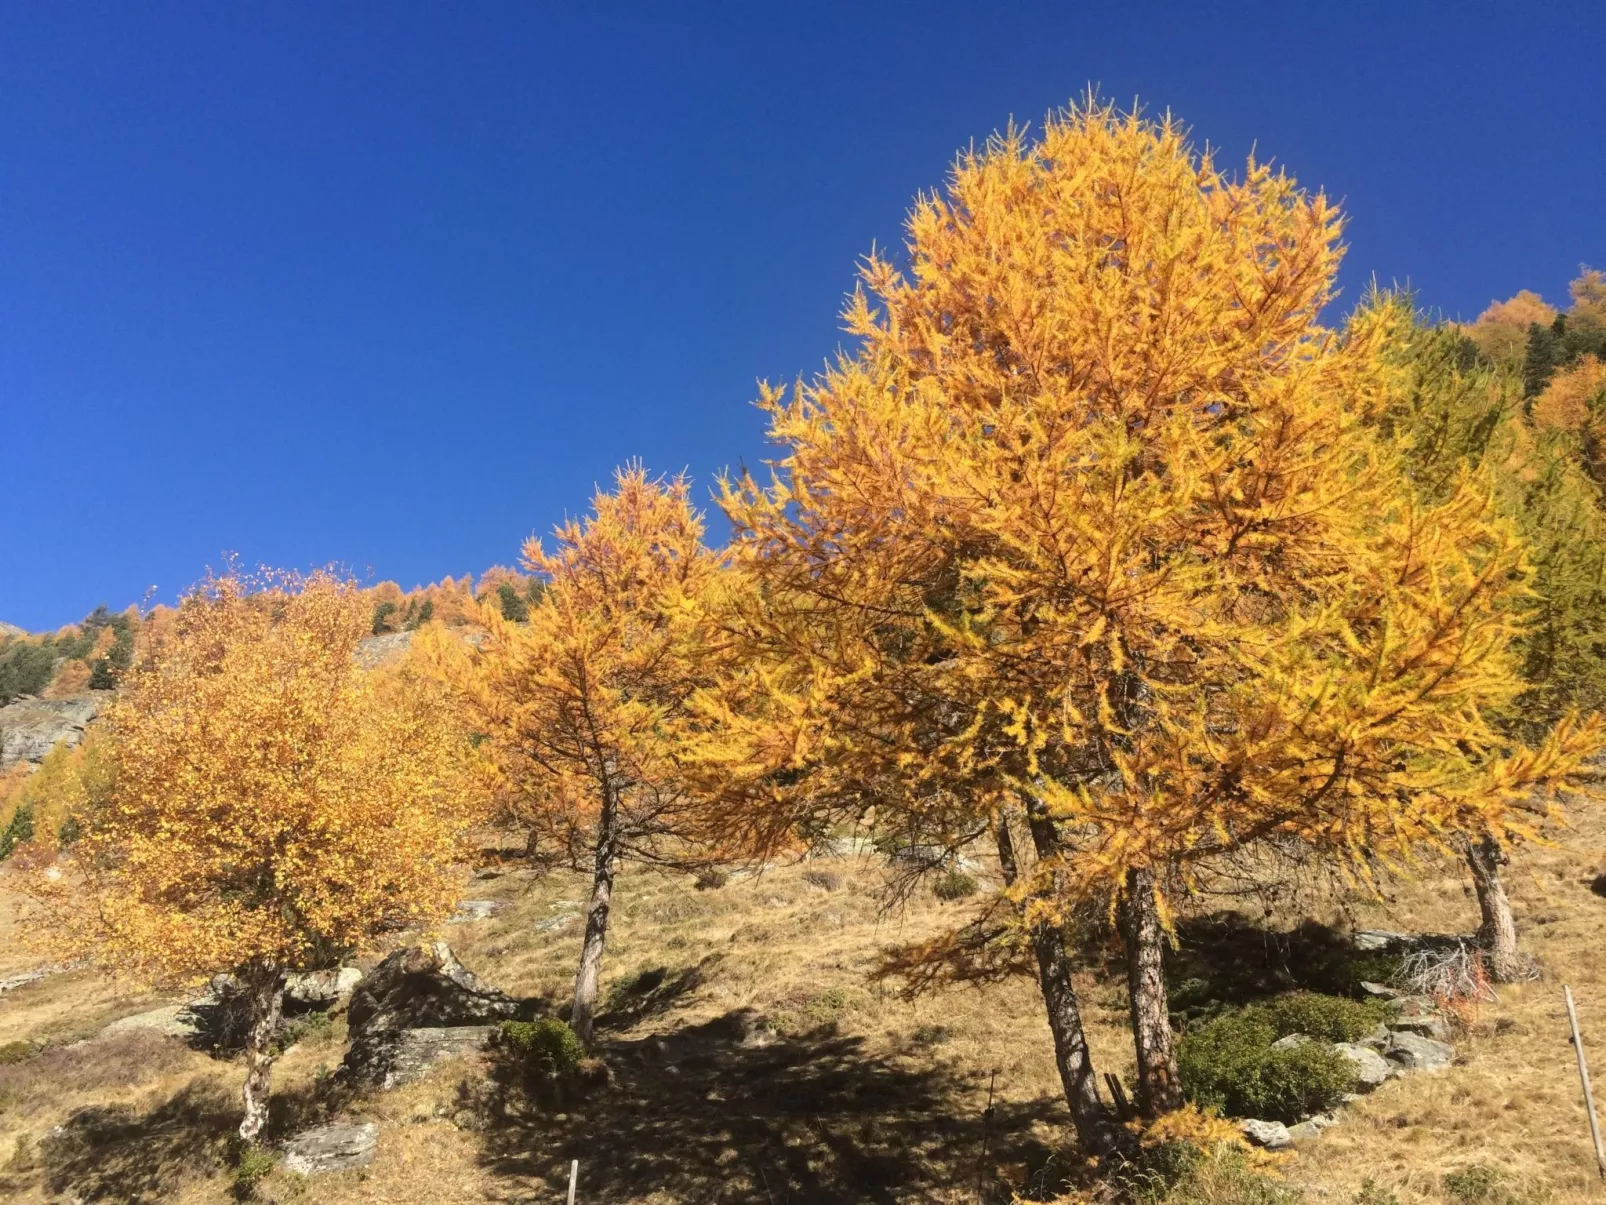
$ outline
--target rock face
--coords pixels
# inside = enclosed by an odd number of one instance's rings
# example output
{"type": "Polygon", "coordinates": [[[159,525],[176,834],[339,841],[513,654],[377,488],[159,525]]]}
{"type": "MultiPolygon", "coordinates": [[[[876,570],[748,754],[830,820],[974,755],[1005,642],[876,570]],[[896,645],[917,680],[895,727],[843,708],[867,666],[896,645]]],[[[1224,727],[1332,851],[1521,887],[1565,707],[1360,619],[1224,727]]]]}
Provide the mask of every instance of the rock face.
{"type": "Polygon", "coordinates": [[[305,1131],[288,1140],[284,1146],[284,1166],[287,1171],[303,1175],[312,1175],[334,1171],[363,1168],[371,1164],[379,1128],[373,1123],[358,1124],[330,1124],[305,1131]]]}
{"type": "Polygon", "coordinates": [[[77,745],[83,738],[85,728],[99,713],[111,692],[96,691],[60,699],[21,698],[0,709],[0,772],[21,761],[38,762],[58,743],[65,742],[69,747],[77,745]]]}
{"type": "Polygon", "coordinates": [[[1387,1081],[1396,1071],[1386,1059],[1370,1046],[1350,1043],[1335,1043],[1333,1048],[1349,1061],[1361,1091],[1369,1091],[1387,1081]]]}
{"type": "Polygon", "coordinates": [[[311,1008],[328,1007],[352,992],[363,977],[361,971],[354,967],[341,967],[327,970],[291,973],[285,977],[285,1002],[311,1008]]]}
{"type": "Polygon", "coordinates": [[[1245,1119],[1238,1122],[1239,1129],[1251,1143],[1272,1150],[1284,1149],[1292,1145],[1293,1139],[1287,1126],[1282,1123],[1255,1119],[1245,1119]]]}
{"type": "Polygon", "coordinates": [[[1391,1035],[1390,1041],[1384,1052],[1385,1057],[1406,1071],[1437,1071],[1449,1066],[1455,1056],[1454,1048],[1448,1044],[1407,1031],[1396,1030],[1391,1035]]]}
{"type": "Polygon", "coordinates": [[[528,1019],[539,1009],[538,1001],[520,1001],[484,984],[458,960],[445,942],[407,948],[389,955],[353,992],[347,1013],[351,1040],[343,1072],[359,1082],[388,1088],[417,1077],[436,1062],[484,1046],[493,1025],[506,1019],[528,1019]]]}
{"type": "Polygon", "coordinates": [[[484,1049],[497,1027],[488,1025],[439,1028],[420,1028],[404,1030],[388,1046],[388,1057],[381,1073],[374,1082],[383,1091],[413,1083],[440,1062],[484,1049]]]}

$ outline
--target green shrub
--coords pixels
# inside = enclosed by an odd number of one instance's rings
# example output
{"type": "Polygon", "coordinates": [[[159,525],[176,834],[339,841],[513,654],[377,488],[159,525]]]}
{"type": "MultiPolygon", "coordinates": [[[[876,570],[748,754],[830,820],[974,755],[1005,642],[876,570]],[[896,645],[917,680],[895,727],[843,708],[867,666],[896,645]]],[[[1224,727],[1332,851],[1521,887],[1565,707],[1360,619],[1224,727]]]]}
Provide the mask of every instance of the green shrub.
{"type": "Polygon", "coordinates": [[[20,1063],[31,1057],[34,1052],[33,1044],[25,1040],[16,1040],[0,1044],[0,1065],[20,1063]]]}
{"type": "Polygon", "coordinates": [[[1301,1034],[1331,1042],[1355,1042],[1369,1033],[1390,1014],[1387,1004],[1381,1001],[1359,1001],[1337,996],[1302,991],[1291,993],[1246,1006],[1244,1012],[1264,1020],[1275,1032],[1275,1038],[1301,1034]]]}
{"type": "Polygon", "coordinates": [[[1459,1205],[1535,1205],[1548,1199],[1550,1194],[1542,1187],[1514,1184],[1506,1174],[1485,1165],[1474,1164],[1446,1174],[1443,1179],[1445,1194],[1459,1205]]]}
{"type": "Polygon", "coordinates": [[[584,1048],[577,1036],[567,1024],[555,1018],[543,1018],[534,1022],[504,1021],[500,1027],[503,1043],[517,1054],[528,1070],[563,1076],[574,1074],[584,1056],[584,1048]]]}
{"type": "Polygon", "coordinates": [[[935,883],[933,890],[937,898],[946,901],[955,901],[967,898],[975,894],[979,887],[973,877],[956,869],[951,869],[935,883]]]}
{"type": "Polygon", "coordinates": [[[1399,1198],[1395,1192],[1382,1186],[1370,1177],[1364,1180],[1353,1201],[1353,1205],[1400,1205],[1399,1198]]]}
{"type": "Polygon", "coordinates": [[[252,1143],[240,1145],[237,1155],[233,1179],[236,1197],[243,1200],[254,1199],[258,1184],[273,1172],[279,1158],[275,1151],[252,1143]]]}
{"type": "Polygon", "coordinates": [[[25,803],[18,806],[4,829],[0,829],[0,862],[9,857],[17,847],[31,840],[35,834],[34,815],[32,805],[25,803]]]}
{"type": "Polygon", "coordinates": [[[512,583],[504,581],[497,586],[498,601],[503,618],[512,622],[526,622],[529,616],[529,600],[522,596],[512,583]]]}
{"type": "Polygon", "coordinates": [[[377,605],[374,612],[371,628],[372,634],[377,636],[394,630],[393,617],[397,608],[394,601],[385,601],[377,605]]]}
{"type": "Polygon", "coordinates": [[[28,641],[14,640],[0,647],[0,705],[4,705],[21,695],[37,695],[48,685],[54,675],[58,653],[49,639],[39,643],[28,641]]]}
{"type": "Polygon", "coordinates": [[[1276,1000],[1225,1013],[1187,1032],[1178,1047],[1179,1070],[1185,1095],[1202,1107],[1215,1107],[1230,1115],[1291,1122],[1332,1107],[1355,1085],[1351,1062],[1321,1039],[1274,1050],[1273,1044],[1279,1038],[1302,1030],[1293,1027],[1279,1033],[1279,1024],[1329,1019],[1319,1006],[1304,1002],[1279,1007],[1276,1000]]]}

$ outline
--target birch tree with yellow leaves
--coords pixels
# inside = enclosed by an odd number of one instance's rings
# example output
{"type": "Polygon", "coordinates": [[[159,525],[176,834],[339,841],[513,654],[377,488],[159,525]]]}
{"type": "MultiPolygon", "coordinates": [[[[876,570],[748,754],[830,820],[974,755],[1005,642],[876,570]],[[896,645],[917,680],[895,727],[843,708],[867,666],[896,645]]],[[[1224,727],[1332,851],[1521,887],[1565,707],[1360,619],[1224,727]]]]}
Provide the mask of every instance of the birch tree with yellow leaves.
{"type": "Polygon", "coordinates": [[[504,776],[505,792],[515,812],[534,827],[535,845],[590,864],[592,883],[569,1023],[584,1043],[591,1040],[615,876],[625,858],[672,862],[689,858],[706,832],[699,798],[680,766],[680,752],[694,719],[686,703],[709,679],[719,655],[704,621],[705,603],[719,576],[719,559],[703,544],[703,521],[692,506],[686,480],[653,481],[640,466],[619,471],[613,492],[597,492],[590,517],[561,525],[550,553],[537,538],[523,546],[523,566],[545,584],[523,623],[510,618],[493,602],[480,610],[488,635],[457,672],[504,776]]]}
{"type": "Polygon", "coordinates": [[[241,1137],[254,1142],[266,1125],[273,1036],[279,1019],[286,972],[332,967],[386,932],[439,922],[455,902],[459,832],[473,819],[468,737],[437,682],[408,670],[364,671],[353,657],[371,622],[371,606],[353,584],[320,572],[304,579],[279,574],[253,582],[234,574],[210,580],[183,601],[161,651],[130,674],[102,724],[111,782],[83,818],[84,834],[72,851],[72,873],[43,894],[59,943],[71,952],[160,981],[185,982],[228,970],[235,976],[250,1006],[241,1137]]]}
{"type": "Polygon", "coordinates": [[[908,222],[907,268],[872,252],[844,318],[858,345],[792,393],[768,388],[761,399],[781,454],[768,484],[743,477],[723,484],[735,566],[756,582],[728,624],[752,663],[708,708],[723,737],[709,756],[747,786],[755,806],[783,810],[836,798],[966,837],[995,831],[1025,938],[1033,944],[1068,1101],[1085,1147],[1107,1147],[1109,1132],[1063,956],[1063,927],[1079,903],[1113,906],[1125,944],[1141,1108],[1151,1115],[1180,1103],[1161,958],[1170,906],[1201,867],[1261,840],[1299,841],[1334,856],[1356,873],[1457,832],[1507,832],[1529,823],[1519,803],[1572,768],[1595,743],[1593,727],[1564,722],[1539,750],[1513,747],[1488,720],[1520,687],[1511,650],[1526,567],[1521,540],[1491,512],[1485,483],[1467,473],[1436,503],[1419,498],[1373,423],[1389,392],[1379,326],[1338,336],[1319,325],[1340,257],[1340,217],[1328,201],[1259,162],[1231,179],[1168,118],[1154,122],[1093,102],[1049,119],[1035,142],[1013,128],[960,158],[943,191],[920,197],[908,222]],[[1028,868],[1005,845],[1013,814],[1023,814],[1037,856],[1028,868]]]}

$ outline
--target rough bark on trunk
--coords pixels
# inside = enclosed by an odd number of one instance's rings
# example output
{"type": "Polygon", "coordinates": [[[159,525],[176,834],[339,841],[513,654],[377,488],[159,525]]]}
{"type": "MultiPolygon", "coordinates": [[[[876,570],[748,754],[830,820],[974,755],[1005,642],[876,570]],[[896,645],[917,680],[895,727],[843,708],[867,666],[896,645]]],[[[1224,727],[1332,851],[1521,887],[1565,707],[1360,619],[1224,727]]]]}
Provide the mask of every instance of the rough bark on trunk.
{"type": "Polygon", "coordinates": [[[249,1000],[250,1016],[245,1053],[246,1074],[243,1091],[244,1116],[239,1128],[240,1137],[247,1142],[257,1142],[267,1123],[271,1068],[273,1060],[272,1043],[281,1015],[284,986],[284,976],[281,968],[272,964],[259,964],[248,968],[241,976],[249,1000]]]}
{"type": "Polygon", "coordinates": [[[1508,981],[1521,975],[1525,963],[1519,952],[1513,916],[1498,868],[1508,860],[1496,839],[1486,833],[1479,840],[1466,842],[1465,855],[1472,873],[1482,919],[1478,934],[1479,942],[1488,953],[1491,975],[1498,981],[1508,981]]]}
{"type": "Polygon", "coordinates": [[[1165,936],[1160,918],[1152,871],[1128,870],[1119,915],[1127,965],[1131,1022],[1137,1054],[1137,1105],[1145,1117],[1153,1117],[1181,1106],[1182,1099],[1172,1032],[1170,1027],[1163,955],[1165,936]]]}
{"type": "Polygon", "coordinates": [[[610,908],[618,844],[618,800],[612,789],[605,792],[603,808],[599,816],[595,849],[593,885],[586,920],[586,927],[580,962],[575,981],[570,1023],[572,1029],[583,1044],[590,1045],[610,908]]]}
{"type": "MultiPolygon", "coordinates": [[[[1054,1044],[1056,1064],[1082,1149],[1091,1155],[1104,1155],[1114,1148],[1116,1136],[1113,1120],[1098,1093],[1097,1081],[1081,1020],[1078,1001],[1072,983],[1063,930],[1058,926],[1039,922],[1030,932],[1038,967],[1039,984],[1054,1044]]],[[[994,832],[1005,882],[1013,883],[1018,873],[1018,863],[1006,818],[1000,815],[994,832]]],[[[1042,857],[1058,848],[1051,820],[1032,821],[1033,841],[1042,857]]]]}

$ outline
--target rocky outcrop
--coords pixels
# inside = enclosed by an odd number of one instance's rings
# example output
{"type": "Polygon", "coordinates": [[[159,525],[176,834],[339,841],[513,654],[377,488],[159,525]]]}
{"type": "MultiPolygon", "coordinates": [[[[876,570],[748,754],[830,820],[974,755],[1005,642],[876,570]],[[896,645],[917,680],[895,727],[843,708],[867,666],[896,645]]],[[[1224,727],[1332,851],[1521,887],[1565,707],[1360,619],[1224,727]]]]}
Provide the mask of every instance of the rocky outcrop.
{"type": "Polygon", "coordinates": [[[60,742],[75,747],[83,738],[85,728],[99,713],[112,692],[95,691],[59,699],[19,698],[0,709],[0,772],[20,762],[38,762],[60,742]]]}
{"type": "Polygon", "coordinates": [[[295,1135],[284,1144],[284,1169],[303,1176],[362,1168],[371,1164],[379,1128],[373,1123],[357,1124],[334,1124],[317,1127],[295,1135]]]}
{"type": "Polygon", "coordinates": [[[0,622],[0,640],[28,635],[27,631],[17,626],[4,622],[0,622]]]}
{"type": "Polygon", "coordinates": [[[358,1082],[387,1089],[417,1078],[437,1062],[484,1046],[493,1027],[502,1020],[532,1018],[541,1007],[540,1001],[521,1001],[483,983],[459,961],[445,942],[394,951],[355,988],[348,1009],[350,1047],[343,1066],[343,1074],[358,1082]]]}

